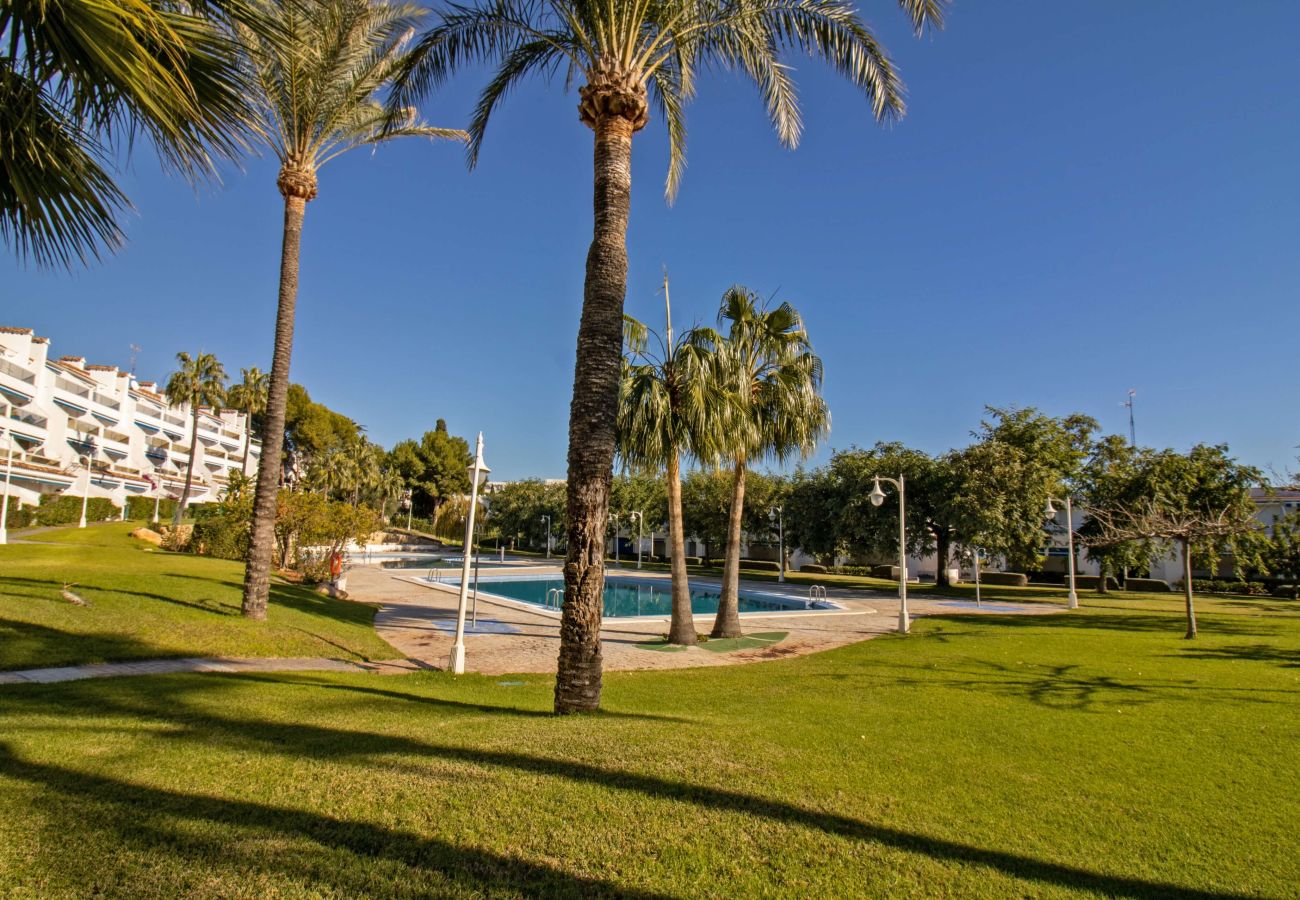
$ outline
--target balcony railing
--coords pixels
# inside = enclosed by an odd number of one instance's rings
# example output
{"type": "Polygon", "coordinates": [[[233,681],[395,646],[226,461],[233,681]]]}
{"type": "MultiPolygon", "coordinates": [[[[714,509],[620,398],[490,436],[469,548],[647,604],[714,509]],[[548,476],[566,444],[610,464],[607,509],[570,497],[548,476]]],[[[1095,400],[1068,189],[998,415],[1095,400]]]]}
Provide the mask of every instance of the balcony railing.
{"type": "Polygon", "coordinates": [[[81,397],[89,399],[91,392],[89,388],[78,384],[60,376],[56,376],[55,381],[55,387],[81,397]]]}
{"type": "Polygon", "coordinates": [[[104,438],[129,446],[130,442],[129,436],[110,430],[106,430],[102,433],[104,438]]]}
{"type": "Polygon", "coordinates": [[[48,419],[30,412],[26,412],[14,407],[10,407],[11,412],[9,418],[39,428],[44,429],[48,427],[48,419]]]}
{"type": "Polygon", "coordinates": [[[99,404],[108,408],[120,411],[121,407],[120,402],[108,397],[96,393],[94,397],[94,401],[99,404]]]}
{"type": "Polygon", "coordinates": [[[0,358],[0,372],[11,376],[25,383],[34,385],[36,378],[35,374],[25,369],[0,358]]]}

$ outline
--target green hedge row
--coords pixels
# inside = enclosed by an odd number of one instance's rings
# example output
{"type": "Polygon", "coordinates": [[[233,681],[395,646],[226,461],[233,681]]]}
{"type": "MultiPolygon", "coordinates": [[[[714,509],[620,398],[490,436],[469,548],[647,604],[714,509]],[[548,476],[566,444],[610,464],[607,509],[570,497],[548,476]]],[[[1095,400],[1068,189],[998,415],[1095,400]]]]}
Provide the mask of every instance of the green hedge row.
{"type": "Polygon", "coordinates": [[[981,582],[988,585],[1025,587],[1028,583],[1028,578],[1026,574],[1013,572],[981,572],[981,582]]]}

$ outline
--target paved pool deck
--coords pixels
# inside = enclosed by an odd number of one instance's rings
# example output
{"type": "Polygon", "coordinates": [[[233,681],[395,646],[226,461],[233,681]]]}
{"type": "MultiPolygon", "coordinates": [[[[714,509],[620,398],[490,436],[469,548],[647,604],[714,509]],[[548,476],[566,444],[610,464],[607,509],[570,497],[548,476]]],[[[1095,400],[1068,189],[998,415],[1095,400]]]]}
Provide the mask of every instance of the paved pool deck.
{"type": "MultiPolygon", "coordinates": [[[[874,638],[897,628],[899,603],[896,594],[827,586],[826,598],[842,606],[841,610],[788,613],[741,614],[742,626],[746,632],[788,631],[788,637],[772,646],[716,654],[697,646],[673,653],[637,646],[666,636],[668,617],[606,620],[601,632],[605,670],[661,669],[732,665],[805,654],[874,638]]],[[[459,588],[448,584],[432,584],[420,579],[426,573],[358,566],[348,573],[347,590],[352,599],[382,605],[375,619],[376,632],[407,658],[432,667],[444,668],[452,643],[459,588]]],[[[489,598],[485,581],[478,600],[479,630],[471,629],[467,617],[466,670],[485,674],[554,673],[559,645],[559,615],[526,605],[489,598]]],[[[948,614],[1047,614],[1065,611],[1063,604],[986,604],[982,609],[962,600],[908,595],[911,617],[948,614]]],[[[782,593],[802,600],[807,597],[808,586],[741,581],[741,592],[782,593]]],[[[667,573],[640,572],[630,567],[609,567],[606,573],[669,580],[667,573]]],[[[533,566],[510,573],[560,576],[559,566],[533,566]]],[[[712,627],[713,613],[695,616],[696,631],[706,635],[712,627]]],[[[691,584],[719,586],[719,579],[692,576],[691,584]]]]}

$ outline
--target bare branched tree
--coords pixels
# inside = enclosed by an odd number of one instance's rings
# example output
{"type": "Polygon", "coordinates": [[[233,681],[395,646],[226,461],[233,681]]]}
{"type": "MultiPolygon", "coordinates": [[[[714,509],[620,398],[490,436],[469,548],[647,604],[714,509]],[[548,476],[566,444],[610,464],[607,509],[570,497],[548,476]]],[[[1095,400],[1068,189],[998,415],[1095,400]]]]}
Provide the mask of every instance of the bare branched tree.
{"type": "Polygon", "coordinates": [[[1192,573],[1192,555],[1195,547],[1218,546],[1228,540],[1259,529],[1259,522],[1240,506],[1214,510],[1204,510],[1170,507],[1156,500],[1148,500],[1134,507],[1125,509],[1087,508],[1086,513],[1098,526],[1098,534],[1083,538],[1090,547],[1107,547],[1137,541],[1156,541],[1176,544],[1181,552],[1187,628],[1186,639],[1195,638],[1197,634],[1192,573]]]}

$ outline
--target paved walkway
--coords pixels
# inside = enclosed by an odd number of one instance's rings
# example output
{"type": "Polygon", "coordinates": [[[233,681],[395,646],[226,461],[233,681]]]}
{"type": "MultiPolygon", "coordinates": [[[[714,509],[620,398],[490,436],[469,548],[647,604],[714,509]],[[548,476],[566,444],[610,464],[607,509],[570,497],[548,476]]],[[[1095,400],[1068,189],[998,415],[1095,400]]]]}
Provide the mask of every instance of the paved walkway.
{"type": "MultiPolygon", "coordinates": [[[[637,646],[667,636],[668,617],[606,620],[601,631],[605,671],[732,665],[805,654],[870,639],[896,629],[898,620],[897,595],[828,586],[827,598],[844,607],[837,611],[740,615],[745,632],[788,631],[786,639],[772,646],[720,653],[693,646],[674,653],[637,646]]],[[[351,598],[381,604],[375,623],[377,633],[405,656],[438,668],[444,667],[451,648],[458,595],[454,586],[431,584],[418,578],[421,573],[361,566],[349,571],[347,589],[351,598]]],[[[487,674],[554,673],[559,645],[559,615],[524,604],[495,601],[483,594],[478,601],[478,630],[471,629],[467,618],[467,670],[487,674]]],[[[976,609],[973,603],[921,596],[908,599],[912,617],[943,613],[1033,614],[1060,612],[1063,608],[1048,604],[976,609]]],[[[801,599],[807,597],[807,586],[741,581],[741,592],[781,593],[801,599]]],[[[668,580],[668,574],[609,568],[610,573],[668,580]]],[[[696,631],[707,634],[713,623],[713,614],[695,616],[696,631]]],[[[718,579],[691,576],[692,585],[718,586],[718,579]]],[[[561,569],[534,567],[529,572],[559,576],[561,569]]]]}
{"type": "Polygon", "coordinates": [[[52,683],[95,678],[161,674],[214,672],[219,673],[276,672],[310,671],[365,672],[380,674],[401,674],[429,667],[414,660],[397,660],[374,663],[363,663],[327,658],[178,658],[56,667],[0,672],[0,684],[39,683],[52,683]]]}

